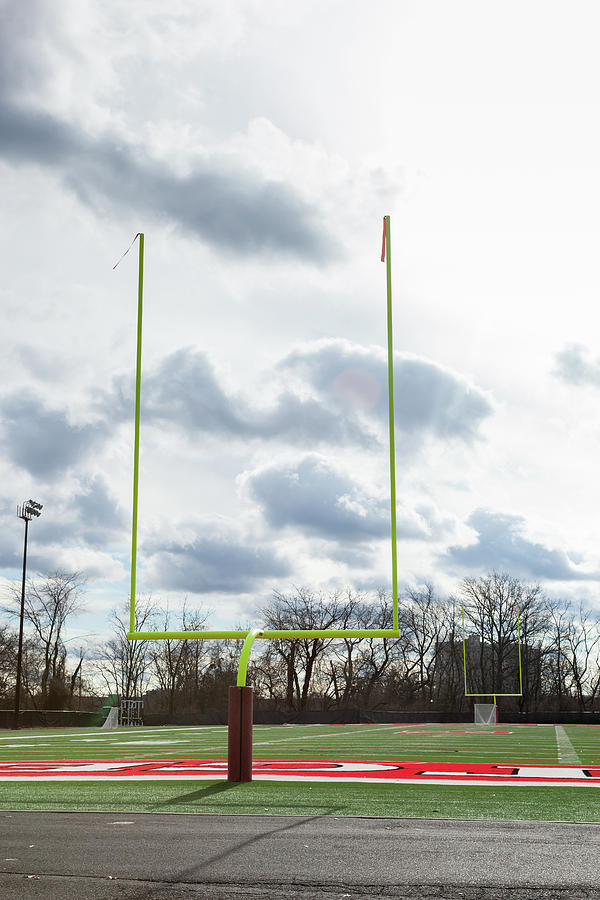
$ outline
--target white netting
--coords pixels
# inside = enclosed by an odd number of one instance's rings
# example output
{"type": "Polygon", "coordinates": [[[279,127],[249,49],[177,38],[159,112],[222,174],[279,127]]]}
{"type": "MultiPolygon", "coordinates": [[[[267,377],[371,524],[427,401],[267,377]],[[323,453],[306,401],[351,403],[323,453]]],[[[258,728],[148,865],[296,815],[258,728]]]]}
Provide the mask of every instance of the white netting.
{"type": "Polygon", "coordinates": [[[497,724],[497,708],[496,704],[490,704],[474,703],[474,723],[481,725],[497,724]]]}
{"type": "Polygon", "coordinates": [[[102,729],[115,729],[119,727],[119,710],[116,706],[111,708],[105,721],[101,726],[102,729]]]}

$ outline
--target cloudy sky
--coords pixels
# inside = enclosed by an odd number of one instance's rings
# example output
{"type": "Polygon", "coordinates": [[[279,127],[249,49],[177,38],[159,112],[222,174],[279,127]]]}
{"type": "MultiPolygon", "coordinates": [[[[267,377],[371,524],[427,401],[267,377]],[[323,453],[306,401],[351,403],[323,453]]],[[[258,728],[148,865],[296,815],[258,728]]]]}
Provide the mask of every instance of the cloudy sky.
{"type": "Polygon", "coordinates": [[[275,590],[391,587],[387,421],[385,267],[380,260],[382,216],[392,215],[399,571],[402,586],[433,581],[442,592],[455,590],[461,578],[497,569],[542,584],[549,593],[596,603],[600,579],[597,472],[600,431],[599,245],[600,231],[600,10],[596,2],[417,0],[171,0],[0,0],[0,144],[3,352],[0,356],[0,575],[5,583],[20,576],[22,527],[15,505],[31,496],[44,504],[43,517],[31,525],[30,570],[80,569],[88,576],[87,613],[72,624],[71,635],[106,633],[109,610],[127,598],[130,548],[137,248],[112,268],[138,230],[146,234],[145,298],[138,589],[177,606],[184,596],[212,610],[213,626],[252,621],[252,609],[275,590]]]}

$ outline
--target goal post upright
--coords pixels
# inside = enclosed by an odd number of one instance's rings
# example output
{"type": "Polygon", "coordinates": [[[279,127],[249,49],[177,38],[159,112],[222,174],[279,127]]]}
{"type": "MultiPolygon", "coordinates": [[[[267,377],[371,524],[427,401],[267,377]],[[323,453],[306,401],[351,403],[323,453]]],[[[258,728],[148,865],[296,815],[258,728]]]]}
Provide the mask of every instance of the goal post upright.
{"type": "Polygon", "coordinates": [[[394,396],[393,353],[392,302],[391,238],[390,216],[386,214],[383,221],[382,259],[386,263],[387,328],[388,391],[389,444],[390,466],[390,500],[391,522],[392,562],[392,591],[393,613],[393,628],[397,630],[399,626],[398,607],[397,546],[396,501],[395,446],[394,396]]]}
{"type": "Polygon", "coordinates": [[[130,582],[130,613],[129,618],[130,632],[135,632],[135,608],[137,557],[138,509],[139,481],[140,429],[141,403],[142,330],[143,314],[143,284],[144,262],[144,233],[139,233],[135,236],[139,239],[138,274],[138,287],[136,357],[135,401],[134,424],[133,498],[132,509],[131,577],[130,582]]]}

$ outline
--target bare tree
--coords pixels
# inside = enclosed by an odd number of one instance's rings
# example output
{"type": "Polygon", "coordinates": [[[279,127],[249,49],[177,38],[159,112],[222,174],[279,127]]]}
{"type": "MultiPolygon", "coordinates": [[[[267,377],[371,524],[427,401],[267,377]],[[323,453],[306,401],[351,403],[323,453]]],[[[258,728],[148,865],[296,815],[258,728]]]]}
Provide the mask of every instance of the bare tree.
{"type": "MultiPolygon", "coordinates": [[[[335,592],[327,598],[321,594],[317,595],[305,588],[297,588],[294,594],[287,595],[275,591],[271,603],[262,609],[266,628],[270,630],[324,630],[337,627],[341,617],[343,607],[339,592],[335,592]]],[[[331,641],[319,638],[289,639],[274,641],[275,650],[284,662],[286,667],[286,701],[291,708],[306,709],[317,664],[331,641]]]]}
{"type": "MultiPolygon", "coordinates": [[[[151,651],[152,666],[159,687],[167,697],[168,714],[172,715],[175,708],[177,695],[184,692],[187,680],[191,680],[193,684],[187,686],[187,694],[195,683],[197,695],[203,670],[208,667],[208,654],[206,648],[198,646],[206,641],[182,639],[167,639],[154,642],[151,651]]],[[[180,615],[181,631],[201,630],[205,629],[208,613],[198,608],[190,612],[185,601],[180,615]]],[[[163,613],[163,631],[178,630],[171,628],[171,614],[168,608],[163,613]]]]}
{"type": "MultiPolygon", "coordinates": [[[[43,653],[43,664],[40,676],[39,688],[42,709],[54,705],[68,697],[66,664],[67,654],[63,639],[64,628],[69,618],[77,614],[83,607],[83,592],[86,581],[82,573],[58,570],[48,576],[29,579],[26,585],[24,609],[24,618],[32,627],[33,633],[43,653]]],[[[9,605],[5,610],[12,618],[18,618],[20,613],[21,589],[16,585],[12,585],[9,594],[9,605]]]]}
{"type": "Polygon", "coordinates": [[[18,635],[17,631],[11,629],[5,624],[0,627],[0,701],[5,704],[9,701],[14,701],[16,661],[18,642],[18,635]]]}
{"type": "MultiPolygon", "coordinates": [[[[108,691],[126,699],[140,697],[147,686],[152,659],[150,642],[143,640],[128,640],[126,636],[129,630],[129,602],[127,601],[117,610],[113,610],[111,617],[113,628],[113,636],[99,650],[95,665],[95,669],[108,691]]],[[[138,597],[136,601],[135,618],[135,631],[149,630],[157,614],[157,606],[151,597],[138,597]]]]}
{"type": "Polygon", "coordinates": [[[435,667],[433,673],[435,684],[435,696],[431,698],[440,703],[448,710],[459,712],[465,704],[464,685],[462,630],[462,624],[460,618],[460,605],[454,596],[440,602],[439,615],[443,623],[436,645],[435,654],[435,667]]]}
{"type": "Polygon", "coordinates": [[[443,608],[431,584],[426,584],[422,590],[409,589],[401,611],[400,620],[403,633],[402,652],[406,677],[413,681],[415,692],[419,694],[424,701],[430,702],[433,698],[436,685],[435,674],[440,662],[439,657],[440,648],[445,647],[448,635],[448,621],[443,608]]]}
{"type": "Polygon", "coordinates": [[[530,609],[540,597],[541,591],[540,585],[528,586],[506,573],[494,572],[478,579],[464,578],[461,587],[461,593],[465,603],[465,620],[471,627],[471,636],[467,644],[468,676],[470,680],[469,689],[476,691],[487,691],[491,694],[516,691],[518,684],[518,614],[522,622],[530,609]]]}
{"type": "MultiPolygon", "coordinates": [[[[362,639],[348,637],[331,644],[327,656],[329,684],[324,690],[325,697],[331,695],[337,706],[345,706],[354,701],[359,688],[358,649],[362,639]]],[[[354,629],[380,627],[376,624],[372,625],[373,610],[361,594],[355,594],[350,590],[346,590],[340,601],[339,619],[336,627],[342,629],[354,629]]]]}
{"type": "MultiPolygon", "coordinates": [[[[367,706],[383,703],[387,699],[393,698],[393,702],[397,702],[398,693],[397,689],[398,685],[394,665],[398,662],[402,639],[385,637],[364,639],[360,641],[356,675],[356,697],[358,702],[367,706]]],[[[365,604],[362,614],[362,627],[388,629],[393,628],[393,611],[392,600],[383,590],[379,590],[375,602],[365,604]]]]}
{"type": "Polygon", "coordinates": [[[592,706],[600,688],[600,623],[597,615],[593,614],[580,604],[577,614],[572,614],[568,616],[563,636],[562,656],[565,660],[567,675],[571,683],[571,689],[577,700],[578,707],[582,710],[592,706]]]}
{"type": "MultiPolygon", "coordinates": [[[[212,643],[206,640],[187,639],[184,643],[181,673],[181,687],[182,703],[186,709],[197,708],[206,676],[212,665],[214,656],[212,643]]],[[[182,612],[182,625],[184,631],[200,631],[206,628],[211,611],[200,608],[188,609],[185,603],[182,612]]]]}

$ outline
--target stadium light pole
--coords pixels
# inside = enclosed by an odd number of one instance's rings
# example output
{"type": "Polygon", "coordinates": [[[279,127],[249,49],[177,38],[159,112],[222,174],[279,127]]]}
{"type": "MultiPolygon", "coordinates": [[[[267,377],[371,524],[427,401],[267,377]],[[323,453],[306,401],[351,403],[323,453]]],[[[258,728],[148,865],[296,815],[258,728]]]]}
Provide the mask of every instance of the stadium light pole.
{"type": "Polygon", "coordinates": [[[17,507],[17,516],[25,521],[22,584],[20,614],[19,636],[15,692],[15,704],[14,711],[13,730],[17,730],[19,726],[22,655],[23,643],[24,608],[25,600],[26,570],[27,553],[28,525],[32,518],[40,516],[43,505],[31,499],[17,507]]]}

